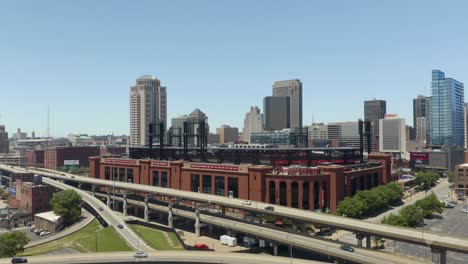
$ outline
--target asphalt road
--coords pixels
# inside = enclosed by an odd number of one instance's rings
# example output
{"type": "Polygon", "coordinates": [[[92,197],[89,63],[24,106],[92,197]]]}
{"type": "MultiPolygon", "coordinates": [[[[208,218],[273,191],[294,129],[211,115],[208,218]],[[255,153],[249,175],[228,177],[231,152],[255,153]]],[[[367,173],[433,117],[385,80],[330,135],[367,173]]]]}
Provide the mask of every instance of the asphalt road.
{"type": "MultiPolygon", "coordinates": [[[[255,254],[227,253],[217,253],[209,251],[160,251],[148,253],[148,258],[139,259],[133,258],[133,252],[122,252],[100,253],[80,254],[58,255],[45,255],[28,257],[28,263],[45,263],[52,264],[85,263],[132,263],[136,262],[153,263],[162,263],[166,264],[173,263],[214,263],[237,264],[278,264],[282,263],[301,264],[318,264],[324,262],[320,262],[298,259],[293,259],[282,257],[275,257],[267,255],[255,254]]],[[[11,259],[0,259],[0,264],[11,263],[11,259]]]]}
{"type": "MultiPolygon", "coordinates": [[[[463,205],[461,202],[456,208],[450,209],[443,209],[442,218],[435,217],[435,218],[425,220],[425,226],[417,229],[428,231],[432,231],[444,233],[453,236],[468,237],[468,213],[464,213],[460,210],[463,205]]],[[[415,256],[425,258],[431,258],[431,251],[427,247],[419,246],[401,242],[397,242],[394,251],[398,254],[402,254],[415,256]]],[[[452,264],[464,264],[468,263],[468,255],[448,251],[447,254],[447,263],[452,264]]],[[[391,251],[393,250],[393,246],[393,245],[387,249],[391,251]]]]}

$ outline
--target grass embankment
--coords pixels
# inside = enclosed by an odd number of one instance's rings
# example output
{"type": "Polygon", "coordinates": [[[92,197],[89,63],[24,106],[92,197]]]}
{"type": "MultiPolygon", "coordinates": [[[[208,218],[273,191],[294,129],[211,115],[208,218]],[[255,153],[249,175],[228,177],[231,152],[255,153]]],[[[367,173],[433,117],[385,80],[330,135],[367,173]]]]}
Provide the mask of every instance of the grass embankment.
{"type": "Polygon", "coordinates": [[[89,225],[74,233],[54,241],[26,249],[22,255],[28,256],[31,255],[38,255],[61,249],[70,248],[83,253],[90,252],[102,252],[125,251],[130,251],[132,250],[118,234],[113,227],[102,227],[97,220],[93,220],[89,225]]]}
{"type": "Polygon", "coordinates": [[[149,246],[158,250],[182,250],[183,248],[176,236],[176,235],[170,232],[166,232],[150,228],[144,227],[139,225],[129,224],[133,231],[137,233],[149,246]]]}

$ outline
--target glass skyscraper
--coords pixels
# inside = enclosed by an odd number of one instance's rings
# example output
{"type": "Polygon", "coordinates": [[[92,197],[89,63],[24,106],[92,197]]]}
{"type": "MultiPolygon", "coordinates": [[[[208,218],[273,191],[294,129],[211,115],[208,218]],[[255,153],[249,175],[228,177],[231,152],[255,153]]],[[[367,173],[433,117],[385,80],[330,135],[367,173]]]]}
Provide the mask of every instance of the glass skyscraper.
{"type": "Polygon", "coordinates": [[[431,92],[432,94],[430,112],[430,117],[431,123],[430,128],[431,144],[434,146],[451,145],[464,146],[464,84],[452,78],[445,78],[445,74],[439,70],[433,70],[432,75],[431,92]]]}

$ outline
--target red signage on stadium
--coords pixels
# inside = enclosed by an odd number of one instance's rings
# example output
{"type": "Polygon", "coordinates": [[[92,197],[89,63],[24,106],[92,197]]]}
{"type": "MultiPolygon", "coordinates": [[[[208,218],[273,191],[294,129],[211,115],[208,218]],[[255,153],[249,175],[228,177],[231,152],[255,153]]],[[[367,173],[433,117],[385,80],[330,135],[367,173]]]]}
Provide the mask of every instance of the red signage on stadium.
{"type": "Polygon", "coordinates": [[[103,162],[109,163],[124,164],[130,164],[135,165],[137,164],[137,160],[129,159],[119,159],[105,158],[107,159],[103,159],[103,162]]]}
{"type": "Polygon", "coordinates": [[[235,166],[224,165],[220,165],[202,164],[190,164],[190,168],[203,169],[211,169],[218,170],[235,171],[239,171],[239,167],[235,166]]]}
{"type": "Polygon", "coordinates": [[[424,161],[429,161],[429,153],[417,152],[411,152],[410,155],[410,160],[414,160],[415,162],[415,160],[424,161]]]}
{"type": "Polygon", "coordinates": [[[307,175],[316,175],[321,174],[321,170],[320,168],[302,167],[297,168],[291,167],[283,167],[279,169],[279,172],[282,173],[289,175],[296,175],[300,176],[307,175]]]}
{"type": "Polygon", "coordinates": [[[158,166],[169,166],[169,163],[168,162],[156,161],[152,161],[151,165],[158,166]]]}

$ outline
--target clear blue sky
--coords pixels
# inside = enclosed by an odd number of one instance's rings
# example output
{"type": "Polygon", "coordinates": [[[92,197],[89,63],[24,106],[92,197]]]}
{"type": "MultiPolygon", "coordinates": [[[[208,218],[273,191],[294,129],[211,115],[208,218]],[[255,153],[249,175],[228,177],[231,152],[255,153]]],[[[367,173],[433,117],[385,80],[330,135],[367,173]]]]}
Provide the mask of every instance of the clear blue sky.
{"type": "Polygon", "coordinates": [[[412,124],[412,98],[425,90],[429,94],[431,70],[436,68],[445,71],[447,76],[468,83],[468,1],[462,1],[323,1],[64,1],[3,1],[0,5],[0,123],[5,123],[10,133],[19,127],[28,132],[34,129],[39,136],[45,134],[47,105],[50,105],[51,134],[55,136],[62,136],[72,132],[129,134],[129,88],[140,75],[151,74],[157,76],[168,89],[168,109],[169,119],[180,114],[186,114],[198,107],[207,114],[212,128],[225,124],[242,127],[245,113],[253,104],[262,108],[263,97],[271,94],[271,85],[276,80],[299,78],[303,81],[304,124],[311,123],[313,114],[316,121],[330,122],[355,120],[363,116],[363,101],[374,97],[387,100],[387,112],[400,114],[412,124]]]}

